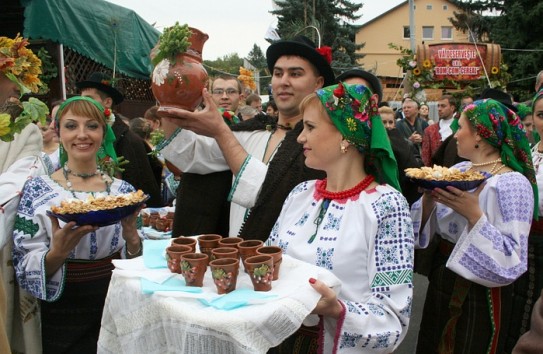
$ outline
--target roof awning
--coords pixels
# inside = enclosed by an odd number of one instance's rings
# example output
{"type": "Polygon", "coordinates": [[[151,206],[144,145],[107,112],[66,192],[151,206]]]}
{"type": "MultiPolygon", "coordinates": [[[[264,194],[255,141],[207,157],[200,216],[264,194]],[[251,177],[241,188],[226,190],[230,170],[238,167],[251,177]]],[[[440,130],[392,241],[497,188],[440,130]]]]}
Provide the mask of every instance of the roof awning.
{"type": "Polygon", "coordinates": [[[21,0],[21,4],[25,7],[24,36],[31,39],[45,39],[59,43],[113,70],[134,78],[143,79],[149,78],[152,68],[149,56],[151,50],[158,40],[160,32],[145,21],[132,10],[101,0],[21,0]]]}

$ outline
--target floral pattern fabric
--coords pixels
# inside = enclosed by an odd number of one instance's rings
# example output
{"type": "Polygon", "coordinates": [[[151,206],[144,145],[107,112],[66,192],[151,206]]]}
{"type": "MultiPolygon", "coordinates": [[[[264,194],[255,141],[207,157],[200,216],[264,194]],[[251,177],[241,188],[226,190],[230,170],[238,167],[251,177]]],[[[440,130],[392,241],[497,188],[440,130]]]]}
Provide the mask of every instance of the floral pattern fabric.
{"type": "MultiPolygon", "coordinates": [[[[58,269],[56,273],[46,278],[45,263],[45,257],[51,244],[52,224],[46,213],[53,205],[59,205],[61,201],[74,198],[71,192],[65,189],[45,174],[29,181],[25,184],[17,212],[13,234],[14,240],[13,261],[17,279],[20,286],[37,298],[49,301],[54,301],[60,297],[64,286],[65,272],[65,265],[58,269]]],[[[125,243],[122,237],[122,228],[120,222],[101,228],[83,237],[67,259],[96,260],[107,257],[124,248],[125,243]]],[[[115,195],[133,192],[134,188],[128,183],[114,178],[111,188],[111,194],[115,195]]],[[[75,191],[77,198],[84,200],[93,193],[75,191]]],[[[66,224],[59,220],[60,227],[66,224]]],[[[124,256],[124,252],[120,253],[124,256]]]]}
{"type": "Polygon", "coordinates": [[[388,185],[380,185],[374,189],[362,192],[354,197],[340,201],[331,200],[322,221],[317,231],[315,222],[321,212],[321,206],[326,200],[317,195],[315,188],[316,180],[300,183],[289,196],[267,242],[280,246],[285,254],[332,271],[343,282],[338,297],[346,309],[344,318],[338,320],[324,319],[324,352],[353,353],[391,353],[405,337],[409,323],[412,299],[413,231],[407,202],[401,194],[388,185]],[[316,236],[312,242],[307,242],[316,231],[316,236]]]}

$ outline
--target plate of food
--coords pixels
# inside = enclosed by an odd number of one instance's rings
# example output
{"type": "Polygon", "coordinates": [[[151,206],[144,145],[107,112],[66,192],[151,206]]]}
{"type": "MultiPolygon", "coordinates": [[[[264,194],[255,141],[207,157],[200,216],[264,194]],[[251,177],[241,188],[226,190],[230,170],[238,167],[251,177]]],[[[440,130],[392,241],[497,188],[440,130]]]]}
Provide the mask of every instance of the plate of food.
{"type": "Polygon", "coordinates": [[[139,190],[138,191],[114,196],[100,196],[94,197],[90,196],[87,200],[72,199],[64,201],[58,206],[53,206],[47,212],[47,214],[55,217],[67,223],[73,221],[79,226],[88,225],[92,225],[101,227],[111,225],[117,222],[136,211],[150,197],[139,190]]]}
{"type": "Polygon", "coordinates": [[[479,171],[471,170],[462,171],[456,168],[451,168],[435,165],[432,167],[425,166],[420,168],[409,168],[405,169],[406,176],[410,178],[417,185],[422,188],[432,190],[430,189],[438,188],[445,189],[448,185],[464,191],[473,189],[477,187],[491,175],[479,171]]]}

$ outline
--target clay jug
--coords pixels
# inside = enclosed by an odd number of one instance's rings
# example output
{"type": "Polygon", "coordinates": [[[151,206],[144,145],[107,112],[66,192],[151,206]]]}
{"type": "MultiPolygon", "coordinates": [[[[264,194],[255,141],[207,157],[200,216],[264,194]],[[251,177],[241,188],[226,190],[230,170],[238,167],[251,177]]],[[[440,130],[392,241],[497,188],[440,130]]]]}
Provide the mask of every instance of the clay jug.
{"type": "MultiPolygon", "coordinates": [[[[202,89],[207,85],[208,75],[202,64],[202,52],[205,41],[209,38],[208,35],[195,28],[190,28],[192,34],[189,40],[191,44],[186,52],[177,54],[174,60],[164,59],[157,64],[154,69],[152,74],[151,87],[153,94],[160,106],[181,108],[187,110],[193,111],[199,106],[202,101],[202,89]]],[[[153,58],[159,44],[151,51],[151,58],[153,58]]],[[[158,114],[164,116],[164,113],[159,111],[158,114]]]]}

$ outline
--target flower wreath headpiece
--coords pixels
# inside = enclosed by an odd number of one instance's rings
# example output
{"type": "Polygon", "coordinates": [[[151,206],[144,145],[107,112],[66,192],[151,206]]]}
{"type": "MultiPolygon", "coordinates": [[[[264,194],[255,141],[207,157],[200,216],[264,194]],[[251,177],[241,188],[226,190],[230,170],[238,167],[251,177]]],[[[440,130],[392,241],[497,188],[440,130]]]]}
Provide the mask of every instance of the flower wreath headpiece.
{"type": "Polygon", "coordinates": [[[27,48],[29,43],[28,40],[18,35],[13,39],[6,37],[0,37],[0,69],[9,79],[17,84],[22,95],[23,94],[32,92],[37,93],[39,86],[43,84],[38,76],[42,73],[41,66],[41,60],[34,54],[32,50],[27,48]]]}

